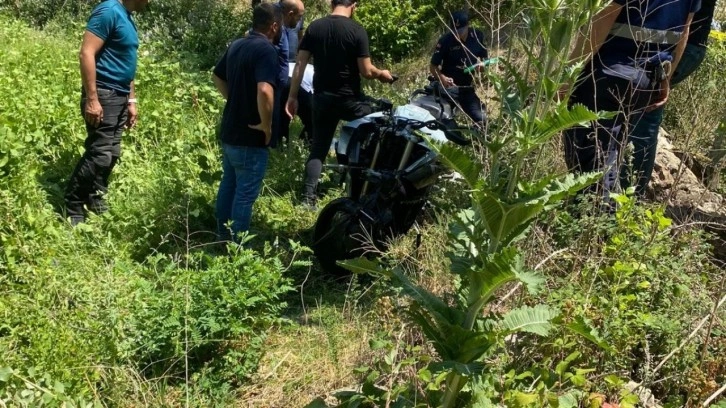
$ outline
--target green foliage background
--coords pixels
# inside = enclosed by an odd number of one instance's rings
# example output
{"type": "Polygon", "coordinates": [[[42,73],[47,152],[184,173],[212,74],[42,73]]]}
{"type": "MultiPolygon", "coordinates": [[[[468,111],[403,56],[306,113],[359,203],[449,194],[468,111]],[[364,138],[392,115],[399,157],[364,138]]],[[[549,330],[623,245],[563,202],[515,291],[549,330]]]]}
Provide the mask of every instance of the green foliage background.
{"type": "MultiPolygon", "coordinates": [[[[138,17],[143,37],[137,82],[141,113],[139,128],[124,135],[124,152],[109,195],[112,210],[73,230],[61,219],[63,187],[81,151],[85,133],[80,115],[77,53],[85,15],[95,0],[5,0],[0,5],[7,14],[0,17],[0,209],[0,399],[9,406],[107,405],[112,406],[231,405],[239,386],[253,381],[269,333],[289,323],[292,276],[297,270],[310,271],[309,253],[287,238],[302,239],[315,217],[294,207],[305,151],[296,145],[272,155],[271,170],[254,216],[258,235],[249,251],[212,246],[214,225],[213,202],[220,171],[215,131],[222,103],[205,72],[232,39],[249,26],[249,10],[232,1],[154,0],[150,12],[138,17]]],[[[714,391],[713,382],[726,380],[726,345],[722,323],[683,349],[654,375],[653,366],[684,339],[696,321],[711,311],[723,272],[709,260],[708,237],[671,225],[659,206],[641,206],[623,195],[618,214],[571,217],[559,207],[546,211],[545,220],[534,224],[529,238],[517,244],[527,270],[539,265],[547,287],[543,294],[518,293],[504,307],[529,309],[542,302],[561,311],[556,327],[542,340],[525,333],[513,339],[497,338],[483,387],[491,397],[516,407],[580,403],[633,400],[623,389],[624,378],[655,382],[651,388],[670,408],[703,400],[714,391]],[[581,324],[593,328],[607,348],[560,328],[581,324]]],[[[443,382],[427,364],[439,357],[419,335],[389,316],[406,305],[398,302],[382,307],[364,304],[351,312],[374,316],[366,329],[376,333],[371,349],[360,379],[376,403],[415,395],[423,389],[440,392],[443,382]],[[411,337],[410,345],[401,346],[402,332],[411,337]]],[[[426,64],[414,59],[441,30],[437,12],[463,7],[463,2],[410,0],[397,2],[363,1],[357,17],[369,31],[376,56],[420,79],[425,76],[426,64]]],[[[417,249],[408,236],[395,243],[386,260],[402,268],[414,283],[431,286],[437,294],[452,281],[439,273],[449,267],[443,242],[452,213],[461,209],[469,191],[453,182],[445,183],[432,200],[438,210],[428,215],[430,239],[417,249]]],[[[669,127],[687,129],[695,94],[720,95],[724,48],[713,47],[701,72],[673,94],[678,114],[668,118],[669,127]]],[[[558,168],[556,146],[533,141],[501,154],[523,154],[522,175],[534,177],[558,168]]],[[[474,4],[482,15],[477,25],[487,25],[487,10],[500,9],[504,20],[517,12],[515,2],[486,0],[474,4]]],[[[342,330],[329,337],[326,352],[337,365],[342,343],[355,341],[342,330]]],[[[399,102],[416,82],[396,88],[367,86],[372,94],[387,92],[399,102]]],[[[503,96],[513,82],[507,74],[490,85],[503,96]]],[[[399,296],[384,284],[371,291],[373,296],[399,296]]],[[[289,377],[283,388],[291,392],[304,380],[289,377]]],[[[516,83],[525,96],[532,78],[516,83]]],[[[332,295],[323,289],[312,297],[328,301],[332,295]]],[[[327,10],[309,6],[308,19],[327,10]]],[[[496,172],[486,171],[510,179],[508,165],[496,172]]],[[[506,312],[499,303],[489,312],[498,317],[506,312]]],[[[556,90],[556,79],[546,79],[547,92],[556,90]]],[[[716,110],[720,97],[703,100],[716,110]]],[[[703,131],[703,145],[713,139],[703,131]]],[[[513,58],[521,51],[513,41],[513,58]]],[[[580,213],[590,214],[594,207],[584,207],[580,213]]],[[[305,380],[314,375],[306,365],[305,380]]],[[[503,102],[493,98],[494,111],[503,102]]]]}

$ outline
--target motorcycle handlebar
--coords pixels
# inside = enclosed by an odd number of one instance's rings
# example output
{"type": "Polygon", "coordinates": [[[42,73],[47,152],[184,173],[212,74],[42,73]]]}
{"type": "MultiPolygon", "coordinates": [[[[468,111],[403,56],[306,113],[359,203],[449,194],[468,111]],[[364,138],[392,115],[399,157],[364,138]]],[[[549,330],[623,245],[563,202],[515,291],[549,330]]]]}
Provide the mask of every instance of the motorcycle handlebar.
{"type": "Polygon", "coordinates": [[[465,128],[450,128],[436,120],[424,122],[410,119],[405,119],[406,125],[410,126],[412,130],[418,130],[423,128],[427,128],[433,130],[441,130],[449,141],[461,146],[467,146],[471,144],[471,140],[468,138],[462,135],[461,130],[468,130],[465,128]]]}

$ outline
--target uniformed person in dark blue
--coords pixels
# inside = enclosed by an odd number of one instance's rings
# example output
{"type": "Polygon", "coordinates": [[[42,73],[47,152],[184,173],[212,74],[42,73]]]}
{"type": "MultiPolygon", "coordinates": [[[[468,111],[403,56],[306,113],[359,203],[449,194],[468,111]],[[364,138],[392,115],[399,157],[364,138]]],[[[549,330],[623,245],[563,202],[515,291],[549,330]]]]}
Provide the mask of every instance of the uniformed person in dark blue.
{"type": "MultiPolygon", "coordinates": [[[[566,163],[571,171],[577,173],[600,171],[605,173],[602,181],[590,189],[599,191],[608,200],[609,193],[626,189],[630,182],[628,161],[623,147],[628,143],[630,128],[637,125],[644,113],[662,107],[667,101],[674,69],[681,60],[689,35],[690,25],[696,11],[700,10],[701,0],[611,0],[609,4],[593,17],[590,29],[580,33],[570,58],[571,63],[584,62],[585,66],[569,98],[569,105],[581,104],[593,111],[618,112],[615,117],[597,121],[590,127],[575,127],[564,132],[563,144],[566,163]]],[[[565,95],[566,87],[562,87],[561,94],[565,95]]]]}
{"type": "Polygon", "coordinates": [[[431,59],[430,71],[445,88],[459,87],[457,101],[464,112],[477,124],[484,125],[486,120],[485,108],[475,91],[473,84],[473,75],[463,72],[466,68],[475,64],[488,57],[488,50],[483,46],[484,36],[482,32],[469,26],[468,15],[462,11],[456,11],[451,16],[450,32],[446,33],[439,39],[431,59]]]}

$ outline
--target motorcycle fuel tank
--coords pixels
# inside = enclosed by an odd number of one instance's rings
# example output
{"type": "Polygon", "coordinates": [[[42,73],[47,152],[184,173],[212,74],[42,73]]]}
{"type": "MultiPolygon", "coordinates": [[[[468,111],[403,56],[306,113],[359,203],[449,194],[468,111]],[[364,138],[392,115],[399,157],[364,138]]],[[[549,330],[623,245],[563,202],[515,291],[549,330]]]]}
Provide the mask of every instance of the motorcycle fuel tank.
{"type": "MultiPolygon", "coordinates": [[[[348,145],[356,128],[364,124],[373,122],[375,118],[384,116],[384,112],[376,112],[361,118],[343,124],[339,137],[336,143],[336,152],[343,155],[347,153],[348,145]]],[[[407,104],[396,108],[393,113],[394,118],[401,118],[414,120],[424,122],[435,120],[434,116],[427,110],[411,104],[407,104]]],[[[431,140],[441,143],[448,142],[444,132],[440,130],[433,130],[425,127],[419,130],[428,135],[431,140]]]]}

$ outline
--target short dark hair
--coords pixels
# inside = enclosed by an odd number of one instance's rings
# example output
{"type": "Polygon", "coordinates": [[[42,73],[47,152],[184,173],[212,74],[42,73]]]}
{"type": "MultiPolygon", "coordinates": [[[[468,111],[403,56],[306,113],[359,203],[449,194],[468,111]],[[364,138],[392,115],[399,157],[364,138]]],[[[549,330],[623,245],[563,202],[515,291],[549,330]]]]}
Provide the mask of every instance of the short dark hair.
{"type": "Polygon", "coordinates": [[[283,14],[280,5],[269,3],[263,3],[258,5],[253,9],[252,24],[254,31],[266,31],[274,22],[281,26],[283,14]]]}
{"type": "Polygon", "coordinates": [[[357,0],[331,0],[331,3],[332,7],[342,6],[347,7],[349,7],[358,2],[357,0]]]}

